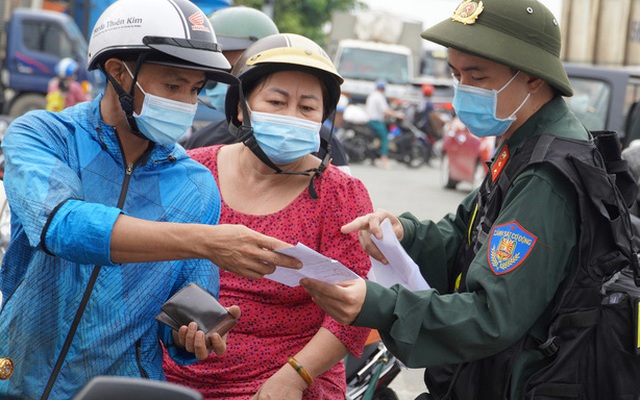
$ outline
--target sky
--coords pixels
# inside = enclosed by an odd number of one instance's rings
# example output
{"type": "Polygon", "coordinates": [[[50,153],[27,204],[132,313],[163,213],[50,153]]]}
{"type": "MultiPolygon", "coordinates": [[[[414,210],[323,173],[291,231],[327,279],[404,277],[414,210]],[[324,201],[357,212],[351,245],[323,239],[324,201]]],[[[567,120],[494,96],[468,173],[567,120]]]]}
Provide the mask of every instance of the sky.
{"type": "MultiPolygon", "coordinates": [[[[364,0],[360,0],[372,9],[387,11],[409,20],[421,20],[425,29],[449,17],[462,0],[364,0]]],[[[559,21],[561,17],[562,0],[540,0],[556,17],[559,21]]]]}

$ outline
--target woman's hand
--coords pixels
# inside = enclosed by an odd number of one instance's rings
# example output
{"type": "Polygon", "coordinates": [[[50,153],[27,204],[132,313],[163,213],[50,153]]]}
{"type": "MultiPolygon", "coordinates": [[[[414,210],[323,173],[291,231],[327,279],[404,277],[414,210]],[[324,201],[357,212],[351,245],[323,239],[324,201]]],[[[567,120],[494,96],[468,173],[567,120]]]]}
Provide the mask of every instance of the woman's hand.
{"type": "Polygon", "coordinates": [[[324,311],[340,323],[344,325],[348,325],[352,323],[360,313],[366,297],[366,282],[361,278],[342,282],[335,284],[328,284],[314,279],[304,278],[299,282],[311,296],[314,301],[324,311]]]}
{"type": "MultiPolygon", "coordinates": [[[[189,352],[194,353],[198,360],[205,360],[213,350],[218,356],[224,354],[226,350],[226,340],[228,333],[221,337],[218,333],[211,334],[208,344],[205,337],[205,332],[198,330],[198,326],[195,322],[191,322],[188,326],[184,325],[180,327],[179,331],[172,331],[174,339],[177,346],[183,348],[189,352]]],[[[236,319],[240,317],[240,307],[233,305],[226,310],[233,315],[236,319]]]]}
{"type": "Polygon", "coordinates": [[[302,399],[303,391],[307,388],[307,384],[297,372],[288,363],[284,365],[261,386],[256,394],[252,398],[252,400],[265,400],[269,399],[286,400],[298,400],[302,399]]]}

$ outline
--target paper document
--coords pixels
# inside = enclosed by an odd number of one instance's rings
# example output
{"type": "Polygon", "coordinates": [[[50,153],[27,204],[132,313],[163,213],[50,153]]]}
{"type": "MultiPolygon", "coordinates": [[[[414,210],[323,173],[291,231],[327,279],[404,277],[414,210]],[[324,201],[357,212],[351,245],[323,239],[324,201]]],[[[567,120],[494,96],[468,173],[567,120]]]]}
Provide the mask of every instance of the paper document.
{"type": "Polygon", "coordinates": [[[275,251],[298,259],[303,263],[303,267],[298,270],[282,267],[277,267],[274,273],[265,276],[265,277],[292,287],[298,286],[301,279],[306,277],[311,278],[327,283],[333,284],[358,278],[359,276],[339,262],[323,255],[299,242],[296,246],[275,251]]]}
{"type": "Polygon", "coordinates": [[[383,239],[378,239],[373,235],[370,236],[390,264],[385,265],[371,257],[372,267],[368,274],[368,279],[378,283],[383,286],[389,287],[395,284],[400,284],[413,291],[430,289],[430,287],[421,274],[417,265],[405,251],[402,247],[393,230],[390,220],[386,219],[381,223],[383,235],[383,239]]]}

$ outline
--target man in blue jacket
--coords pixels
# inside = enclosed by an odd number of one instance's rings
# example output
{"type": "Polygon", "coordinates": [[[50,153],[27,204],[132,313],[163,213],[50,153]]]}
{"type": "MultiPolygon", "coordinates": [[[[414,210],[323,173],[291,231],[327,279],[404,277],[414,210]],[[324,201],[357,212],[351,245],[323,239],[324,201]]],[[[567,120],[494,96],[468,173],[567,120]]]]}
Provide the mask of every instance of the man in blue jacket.
{"type": "MultiPolygon", "coordinates": [[[[210,171],[188,158],[183,148],[175,145],[192,124],[198,92],[209,78],[234,84],[235,78],[228,74],[229,64],[221,54],[212,27],[202,11],[187,0],[119,0],[104,11],[92,33],[89,48],[89,69],[99,68],[109,80],[102,96],[58,113],[35,111],[13,121],[2,143],[6,160],[5,183],[12,214],[12,238],[0,270],[0,289],[4,296],[0,318],[0,399],[70,399],[93,377],[101,374],[163,379],[161,339],[172,357],[183,364],[206,358],[212,350],[219,354],[225,351],[225,341],[216,333],[208,343],[194,322],[175,331],[160,326],[154,319],[164,302],[186,284],[194,281],[216,296],[219,288],[217,266],[253,279],[273,271],[276,265],[297,267],[300,262],[271,251],[287,245],[241,226],[216,226],[220,212],[220,195],[210,171]]],[[[239,316],[238,307],[229,308],[230,313],[239,316]]]]}

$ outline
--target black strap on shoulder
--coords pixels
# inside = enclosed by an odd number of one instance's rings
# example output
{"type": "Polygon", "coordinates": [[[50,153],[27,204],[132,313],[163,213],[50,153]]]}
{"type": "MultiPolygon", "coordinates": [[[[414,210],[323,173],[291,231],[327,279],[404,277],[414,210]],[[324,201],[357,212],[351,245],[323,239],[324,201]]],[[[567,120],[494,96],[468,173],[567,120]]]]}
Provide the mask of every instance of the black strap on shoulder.
{"type": "Polygon", "coordinates": [[[627,206],[631,207],[637,199],[638,186],[635,180],[629,170],[628,162],[622,158],[620,143],[618,136],[615,132],[605,131],[593,131],[594,140],[605,164],[606,171],[614,176],[616,186],[622,195],[627,206]]]}
{"type": "MultiPolygon", "coordinates": [[[[476,209],[470,228],[469,244],[459,253],[457,264],[461,265],[463,278],[467,271],[469,262],[477,253],[491,231],[492,226],[499,214],[506,196],[515,180],[525,169],[538,165],[551,165],[575,190],[579,208],[579,220],[578,267],[574,268],[558,290],[552,304],[550,321],[556,326],[586,327],[596,324],[600,317],[600,289],[605,279],[625,266],[631,265],[639,286],[640,269],[630,221],[627,201],[637,190],[634,180],[626,178],[629,173],[625,163],[621,159],[619,148],[610,148],[613,136],[617,141],[617,135],[612,132],[594,132],[590,140],[582,141],[562,138],[548,134],[530,137],[512,153],[507,164],[494,182],[489,173],[478,191],[476,199],[476,209]],[[567,310],[584,310],[592,308],[590,312],[571,313],[567,310]]],[[[551,384],[536,388],[535,394],[574,398],[583,389],[578,385],[551,384]]],[[[541,354],[552,358],[559,349],[559,339],[550,334],[543,343],[529,335],[521,341],[534,340],[541,354]]],[[[464,278],[460,287],[464,290],[464,278]]]]}
{"type": "MultiPolygon", "coordinates": [[[[497,181],[497,186],[491,194],[492,198],[506,194],[516,177],[525,169],[533,165],[545,163],[551,165],[569,181],[576,191],[579,203],[580,225],[579,264],[581,265],[567,281],[564,290],[556,301],[556,309],[560,306],[570,287],[578,279],[581,283],[596,287],[601,284],[597,277],[609,275],[627,265],[632,265],[637,283],[640,283],[640,266],[636,256],[637,250],[633,240],[633,234],[628,209],[635,199],[637,191],[637,186],[628,170],[626,163],[621,157],[616,132],[592,132],[592,140],[585,141],[569,139],[547,134],[529,138],[514,154],[497,181]],[[607,237],[603,238],[604,231],[607,237]]],[[[490,209],[487,217],[493,221],[497,216],[501,203],[489,201],[490,205],[497,204],[495,209],[490,209]]]]}
{"type": "Polygon", "coordinates": [[[59,354],[49,379],[40,399],[44,400],[48,399],[67,355],[80,322],[83,315],[100,272],[101,267],[100,265],[96,265],[93,270],[79,306],[76,312],[72,323],[62,348],[59,354]]]}
{"type": "Polygon", "coordinates": [[[112,86],[118,95],[118,97],[121,107],[125,114],[127,122],[130,128],[131,132],[142,139],[149,140],[139,129],[136,121],[133,115],[134,111],[134,96],[138,73],[142,65],[149,55],[146,53],[141,53],[137,59],[133,74],[132,83],[129,92],[126,92],[113,76],[107,72],[102,63],[101,62],[98,66],[112,86]]]}

